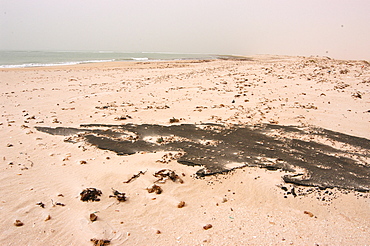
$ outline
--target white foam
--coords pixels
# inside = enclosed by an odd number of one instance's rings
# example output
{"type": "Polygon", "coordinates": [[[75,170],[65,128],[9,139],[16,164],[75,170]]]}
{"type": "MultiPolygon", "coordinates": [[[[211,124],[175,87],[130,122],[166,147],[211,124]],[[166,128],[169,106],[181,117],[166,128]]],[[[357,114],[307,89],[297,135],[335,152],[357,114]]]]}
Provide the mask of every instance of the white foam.
{"type": "Polygon", "coordinates": [[[90,60],[82,61],[70,62],[52,63],[30,63],[14,65],[0,65],[0,68],[18,68],[35,67],[42,67],[57,66],[74,65],[86,63],[93,63],[106,62],[110,62],[115,61],[115,59],[112,59],[108,60],[90,60]]]}
{"type": "Polygon", "coordinates": [[[146,61],[150,59],[146,57],[142,58],[138,58],[132,57],[133,60],[142,61],[146,61]]]}

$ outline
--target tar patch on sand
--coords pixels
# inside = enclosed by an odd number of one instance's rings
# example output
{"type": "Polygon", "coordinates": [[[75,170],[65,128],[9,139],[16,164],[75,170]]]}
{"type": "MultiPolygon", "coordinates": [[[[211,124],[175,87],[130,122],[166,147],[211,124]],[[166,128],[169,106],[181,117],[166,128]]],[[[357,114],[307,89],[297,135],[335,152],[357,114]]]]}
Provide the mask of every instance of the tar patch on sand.
{"type": "Polygon", "coordinates": [[[228,171],[238,168],[252,166],[276,170],[280,169],[292,173],[283,177],[285,182],[308,186],[316,186],[322,188],[330,188],[334,187],[364,191],[370,191],[370,140],[352,136],[320,128],[271,125],[248,126],[242,125],[236,125],[228,126],[216,124],[203,124],[199,125],[191,124],[172,125],[168,126],[148,124],[136,125],[132,124],[114,125],[88,124],[77,128],[59,127],[55,128],[43,127],[36,127],[37,130],[51,134],[66,136],[66,142],[75,142],[84,141],[101,149],[114,151],[119,155],[130,155],[140,152],[173,151],[179,151],[184,153],[177,161],[182,164],[202,167],[196,173],[199,177],[228,171]]]}

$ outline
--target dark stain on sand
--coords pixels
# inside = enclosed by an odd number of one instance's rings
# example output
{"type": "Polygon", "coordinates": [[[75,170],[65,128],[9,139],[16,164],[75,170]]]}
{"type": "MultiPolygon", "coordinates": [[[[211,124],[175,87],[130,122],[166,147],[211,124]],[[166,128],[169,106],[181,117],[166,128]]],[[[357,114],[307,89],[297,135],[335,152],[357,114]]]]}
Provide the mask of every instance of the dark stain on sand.
{"type": "Polygon", "coordinates": [[[182,164],[202,167],[195,174],[201,177],[229,171],[236,168],[251,167],[259,167],[271,170],[281,170],[289,172],[282,177],[285,182],[308,186],[314,186],[322,188],[331,188],[335,187],[366,192],[370,190],[370,140],[320,128],[273,125],[268,124],[255,126],[239,125],[202,124],[198,125],[194,124],[161,125],[147,124],[106,125],[102,124],[86,124],[77,128],[59,127],[55,128],[45,127],[35,127],[40,131],[55,135],[74,136],[79,136],[78,141],[85,141],[101,149],[113,151],[120,155],[130,155],[140,152],[173,151],[185,152],[177,161],[182,164]]]}

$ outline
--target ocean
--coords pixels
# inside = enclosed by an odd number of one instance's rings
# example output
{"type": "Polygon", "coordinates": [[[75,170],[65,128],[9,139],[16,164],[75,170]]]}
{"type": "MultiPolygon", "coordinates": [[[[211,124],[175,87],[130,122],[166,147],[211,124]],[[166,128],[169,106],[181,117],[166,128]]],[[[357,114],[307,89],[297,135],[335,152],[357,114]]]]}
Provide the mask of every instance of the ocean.
{"type": "Polygon", "coordinates": [[[219,57],[219,55],[190,53],[186,54],[181,53],[151,52],[128,53],[113,51],[0,51],[0,68],[35,67],[44,66],[67,65],[71,65],[85,63],[103,62],[124,61],[142,61],[165,60],[178,60],[201,59],[215,59],[219,57]]]}

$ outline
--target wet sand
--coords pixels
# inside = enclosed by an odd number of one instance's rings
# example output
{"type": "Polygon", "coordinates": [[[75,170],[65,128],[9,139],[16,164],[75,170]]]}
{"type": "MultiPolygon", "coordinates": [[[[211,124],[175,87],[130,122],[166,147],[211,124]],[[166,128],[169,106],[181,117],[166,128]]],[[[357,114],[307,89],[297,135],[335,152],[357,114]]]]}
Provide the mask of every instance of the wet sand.
{"type": "Polygon", "coordinates": [[[284,245],[366,245],[370,239],[370,204],[368,175],[370,127],[370,64],[363,61],[341,61],[318,57],[289,57],[255,56],[245,60],[233,59],[206,61],[189,61],[89,64],[73,66],[0,70],[1,100],[0,136],[4,143],[0,146],[1,168],[0,180],[2,245],[93,245],[91,238],[109,240],[111,245],[259,245],[263,244],[284,245]],[[81,194],[86,188],[95,188],[100,191],[99,201],[81,201],[81,194]],[[159,186],[163,192],[157,193],[153,185],[159,186]],[[93,221],[91,214],[97,215],[93,221]]]}

